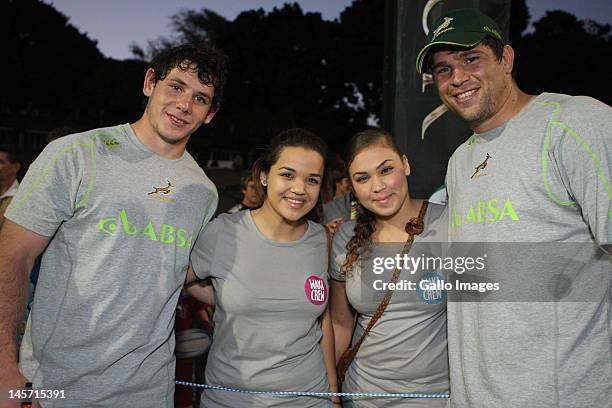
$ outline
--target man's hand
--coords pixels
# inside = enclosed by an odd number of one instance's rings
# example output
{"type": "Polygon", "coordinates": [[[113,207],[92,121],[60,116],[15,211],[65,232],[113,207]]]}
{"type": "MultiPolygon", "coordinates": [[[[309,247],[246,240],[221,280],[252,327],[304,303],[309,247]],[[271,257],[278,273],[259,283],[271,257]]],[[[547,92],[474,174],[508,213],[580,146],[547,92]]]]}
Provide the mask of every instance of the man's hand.
{"type": "Polygon", "coordinates": [[[342,218],[340,217],[332,220],[324,226],[327,227],[332,236],[333,236],[339,227],[341,225],[346,221],[342,218]]]}
{"type": "Polygon", "coordinates": [[[215,306],[215,296],[214,289],[210,280],[205,280],[197,283],[193,284],[186,289],[187,293],[199,301],[208,305],[215,306]]]}
{"type": "MultiPolygon", "coordinates": [[[[2,393],[12,390],[23,389],[27,381],[19,371],[17,365],[17,348],[16,333],[21,321],[27,299],[29,275],[36,258],[47,245],[49,238],[34,233],[6,219],[0,234],[0,389],[2,393]]],[[[0,395],[0,408],[9,407],[18,407],[21,403],[8,402],[8,396],[0,395]]]]}
{"type": "Polygon", "coordinates": [[[0,408],[17,408],[21,407],[21,401],[18,399],[9,399],[9,390],[15,390],[24,389],[28,380],[22,375],[17,366],[13,365],[12,367],[8,367],[4,366],[0,372],[0,408]]]}

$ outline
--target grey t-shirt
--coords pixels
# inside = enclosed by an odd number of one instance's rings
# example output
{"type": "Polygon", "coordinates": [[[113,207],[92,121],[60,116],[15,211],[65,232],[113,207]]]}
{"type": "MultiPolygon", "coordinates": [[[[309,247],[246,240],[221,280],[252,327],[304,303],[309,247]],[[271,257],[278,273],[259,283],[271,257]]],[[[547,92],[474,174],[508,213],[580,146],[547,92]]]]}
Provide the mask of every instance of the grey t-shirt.
{"type": "MultiPolygon", "coordinates": [[[[452,243],[463,242],[508,243],[508,251],[518,242],[538,244],[560,242],[612,244],[612,191],[610,187],[612,158],[611,138],[612,109],[591,98],[545,93],[535,98],[513,119],[486,133],[473,136],[457,149],[449,161],[447,179],[449,198],[449,238],[452,243]]],[[[584,301],[482,303],[448,302],[449,350],[452,397],[452,406],[462,408],[543,407],[612,407],[612,368],[610,290],[611,261],[607,258],[585,260],[590,265],[607,263],[596,278],[601,284],[584,301]]],[[[511,263],[489,258],[487,263],[505,267],[507,276],[517,276],[511,263]]],[[[576,272],[573,291],[581,286],[578,281],[594,278],[576,272]]],[[[533,263],[533,273],[539,272],[537,256],[520,261],[533,263]]]]}
{"type": "Polygon", "coordinates": [[[66,136],[50,143],[31,166],[7,213],[7,218],[35,233],[52,238],[43,256],[32,310],[22,345],[20,367],[36,388],[65,390],[66,400],[47,400],[44,406],[106,407],[129,406],[134,407],[173,406],[174,382],[174,342],[173,329],[176,305],[185,277],[191,247],[201,229],[214,213],[217,201],[216,188],[187,152],[178,160],[166,160],[150,151],[137,138],[128,124],[66,136]]]}
{"type": "MultiPolygon", "coordinates": [[[[201,278],[210,277],[216,293],[215,328],[213,343],[209,352],[205,375],[207,383],[254,391],[305,391],[328,392],[329,388],[321,349],[319,343],[322,334],[319,321],[328,301],[327,239],[322,226],[309,221],[307,232],[298,240],[286,243],[269,240],[257,228],[248,209],[234,214],[222,214],[207,226],[196,242],[191,258],[195,274],[201,278]]],[[[329,401],[325,398],[257,396],[253,395],[206,390],[202,398],[201,407],[323,407],[329,401]]]]}
{"type": "MultiPolygon", "coordinates": [[[[415,290],[396,290],[387,308],[366,337],[347,372],[343,388],[344,392],[391,393],[447,393],[449,389],[446,326],[446,302],[444,296],[437,299],[424,298],[422,293],[415,290]]],[[[352,273],[347,277],[340,271],[346,257],[346,245],[353,235],[356,222],[352,221],[343,224],[334,236],[330,272],[332,279],[345,282],[347,296],[354,309],[359,313],[352,341],[358,341],[384,296],[384,291],[375,290],[371,281],[360,267],[353,268],[352,273]]],[[[445,207],[430,203],[424,221],[425,228],[422,234],[416,237],[411,250],[415,250],[425,243],[441,243],[445,241],[446,226],[445,217],[439,217],[445,207]]],[[[370,397],[344,401],[345,406],[366,407],[444,407],[448,401],[444,399],[386,399],[370,397]]],[[[373,247],[368,259],[389,255],[387,249],[377,245],[373,247]]],[[[408,272],[402,271],[399,280],[414,280],[408,272]]],[[[419,256],[411,251],[407,255],[419,256]]]]}
{"type": "Polygon", "coordinates": [[[328,223],[337,218],[341,218],[345,220],[350,220],[351,214],[351,193],[346,193],[341,196],[336,198],[330,202],[323,205],[323,223],[327,224],[328,223]]]}

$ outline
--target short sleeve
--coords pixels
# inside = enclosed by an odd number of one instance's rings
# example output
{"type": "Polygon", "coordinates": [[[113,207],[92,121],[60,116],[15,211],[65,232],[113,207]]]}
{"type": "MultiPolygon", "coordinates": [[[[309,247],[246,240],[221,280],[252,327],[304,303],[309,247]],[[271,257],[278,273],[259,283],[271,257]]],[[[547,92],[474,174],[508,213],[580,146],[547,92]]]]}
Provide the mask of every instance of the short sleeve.
{"type": "Polygon", "coordinates": [[[612,189],[611,184],[612,146],[609,128],[612,126],[612,108],[591,98],[579,97],[573,99],[575,106],[562,106],[561,113],[567,112],[555,126],[555,132],[559,142],[556,149],[552,152],[553,158],[552,163],[556,163],[558,171],[571,197],[580,208],[583,217],[599,245],[612,245],[612,189]]]}
{"type": "Polygon", "coordinates": [[[92,141],[87,142],[74,137],[70,136],[56,140],[49,144],[31,165],[5,215],[8,219],[37,234],[49,237],[53,236],[61,223],[71,218],[77,209],[86,205],[87,197],[90,187],[94,146],[92,141]]]}
{"type": "Polygon", "coordinates": [[[349,196],[345,195],[344,196],[337,198],[330,202],[323,205],[323,215],[324,223],[326,224],[337,218],[341,218],[344,220],[348,220],[350,217],[350,200],[348,203],[348,208],[346,202],[349,196]]]}
{"type": "Polygon", "coordinates": [[[209,196],[206,202],[205,206],[203,222],[200,234],[204,229],[210,222],[214,216],[217,208],[219,199],[215,189],[209,196]]]}
{"type": "Polygon", "coordinates": [[[355,223],[354,221],[350,222],[346,222],[342,224],[334,236],[332,244],[332,251],[330,259],[330,263],[329,272],[332,279],[343,282],[345,281],[345,277],[341,270],[341,268],[346,258],[346,245],[352,236],[354,231],[355,223]]]}
{"type": "Polygon", "coordinates": [[[211,272],[217,245],[219,231],[222,221],[218,218],[206,225],[196,240],[191,255],[191,261],[194,272],[199,279],[204,279],[211,276],[211,272]]]}

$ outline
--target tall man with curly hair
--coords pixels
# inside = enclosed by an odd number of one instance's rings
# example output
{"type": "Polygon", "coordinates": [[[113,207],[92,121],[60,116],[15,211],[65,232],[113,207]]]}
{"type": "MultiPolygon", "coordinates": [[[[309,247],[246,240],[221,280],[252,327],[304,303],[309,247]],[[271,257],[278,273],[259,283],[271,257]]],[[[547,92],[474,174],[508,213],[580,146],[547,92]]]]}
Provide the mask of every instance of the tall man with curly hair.
{"type": "Polygon", "coordinates": [[[201,125],[210,123],[219,108],[226,76],[227,57],[207,44],[186,44],[162,52],[153,59],[144,77],[143,93],[148,99],[143,115],[136,123],[103,128],[66,136],[51,142],[32,165],[6,214],[6,220],[0,239],[0,389],[20,389],[28,380],[35,389],[62,390],[63,397],[39,401],[45,407],[153,407],[172,407],[174,391],[174,338],[172,334],[177,301],[184,282],[191,247],[202,228],[214,214],[218,199],[216,188],[184,147],[201,125]],[[35,259],[45,248],[33,307],[18,358],[14,334],[25,300],[28,274],[35,259]]]}

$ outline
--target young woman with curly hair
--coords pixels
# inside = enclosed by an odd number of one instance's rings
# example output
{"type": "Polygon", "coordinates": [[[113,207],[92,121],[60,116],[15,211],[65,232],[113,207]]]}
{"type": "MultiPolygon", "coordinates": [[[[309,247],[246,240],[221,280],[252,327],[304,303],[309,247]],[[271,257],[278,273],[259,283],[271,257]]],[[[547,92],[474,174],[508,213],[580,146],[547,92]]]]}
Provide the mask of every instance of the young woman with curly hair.
{"type": "MultiPolygon", "coordinates": [[[[414,242],[423,242],[426,235],[428,239],[442,238],[437,234],[434,221],[442,214],[443,207],[411,198],[408,190],[407,177],[410,173],[409,161],[398,149],[391,135],[379,129],[369,129],[356,134],[348,143],[345,159],[353,191],[360,204],[358,220],[344,223],[335,235],[330,265],[331,285],[331,312],[335,336],[336,360],[352,344],[360,339],[386,292],[374,289],[372,271],[366,272],[366,264],[383,251],[386,243],[402,247],[411,233],[418,235],[414,242]],[[424,217],[422,223],[415,222],[420,212],[424,217]]],[[[446,304],[443,298],[434,301],[415,290],[395,290],[384,312],[364,339],[347,371],[342,392],[393,393],[446,393],[449,389],[446,330],[446,304]]],[[[444,407],[447,399],[355,398],[343,400],[343,407],[444,407]]],[[[403,270],[398,279],[418,279],[403,270]]]]}

